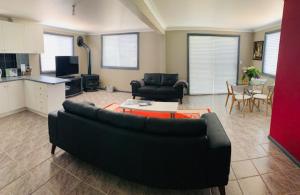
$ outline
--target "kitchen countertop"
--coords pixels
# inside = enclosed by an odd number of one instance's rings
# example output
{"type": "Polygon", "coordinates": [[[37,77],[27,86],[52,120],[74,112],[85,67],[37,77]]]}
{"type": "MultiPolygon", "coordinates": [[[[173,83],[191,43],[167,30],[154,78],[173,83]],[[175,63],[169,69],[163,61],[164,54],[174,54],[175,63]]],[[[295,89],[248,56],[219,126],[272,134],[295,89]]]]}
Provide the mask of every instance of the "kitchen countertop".
{"type": "Polygon", "coordinates": [[[41,76],[27,76],[9,77],[4,77],[0,78],[0,83],[13,81],[22,80],[28,80],[42,83],[49,84],[56,84],[65,83],[69,81],[68,79],[63,79],[55,77],[48,76],[44,76],[40,75],[41,76]]]}

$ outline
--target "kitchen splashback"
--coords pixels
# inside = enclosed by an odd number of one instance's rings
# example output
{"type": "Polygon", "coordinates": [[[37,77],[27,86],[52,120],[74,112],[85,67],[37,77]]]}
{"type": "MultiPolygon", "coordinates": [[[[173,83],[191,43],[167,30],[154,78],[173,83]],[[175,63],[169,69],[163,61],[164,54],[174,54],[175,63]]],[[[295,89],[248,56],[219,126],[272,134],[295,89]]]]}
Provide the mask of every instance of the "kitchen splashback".
{"type": "Polygon", "coordinates": [[[5,69],[10,68],[20,68],[20,64],[23,64],[28,65],[29,63],[29,58],[28,54],[1,54],[0,52],[0,67],[2,70],[2,77],[5,77],[5,69]]]}

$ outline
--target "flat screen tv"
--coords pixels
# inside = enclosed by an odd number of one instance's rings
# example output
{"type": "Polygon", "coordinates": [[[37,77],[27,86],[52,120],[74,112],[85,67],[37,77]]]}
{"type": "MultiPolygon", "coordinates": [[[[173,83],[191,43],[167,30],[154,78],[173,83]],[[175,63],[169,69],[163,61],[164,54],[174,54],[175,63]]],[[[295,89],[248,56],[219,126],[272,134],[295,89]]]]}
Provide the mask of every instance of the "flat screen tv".
{"type": "Polygon", "coordinates": [[[65,76],[74,74],[78,74],[79,73],[79,69],[78,56],[56,56],[56,75],[57,77],[61,76],[65,76]]]}

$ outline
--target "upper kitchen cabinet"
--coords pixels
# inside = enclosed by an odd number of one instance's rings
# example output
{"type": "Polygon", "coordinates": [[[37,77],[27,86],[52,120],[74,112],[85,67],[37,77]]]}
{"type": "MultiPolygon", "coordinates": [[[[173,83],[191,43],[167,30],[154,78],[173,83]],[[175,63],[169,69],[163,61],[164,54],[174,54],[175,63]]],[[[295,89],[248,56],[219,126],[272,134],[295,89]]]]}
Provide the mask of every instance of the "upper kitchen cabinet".
{"type": "Polygon", "coordinates": [[[24,24],[18,23],[7,22],[2,25],[2,34],[1,36],[4,43],[3,48],[5,53],[22,53],[22,51],[24,48],[24,40],[23,36],[24,32],[24,24]]]}
{"type": "Polygon", "coordinates": [[[0,43],[0,53],[42,53],[43,51],[43,29],[41,25],[29,23],[16,23],[12,22],[0,21],[0,35],[2,40],[0,43]]]}
{"type": "Polygon", "coordinates": [[[43,29],[42,25],[32,24],[27,24],[26,23],[25,28],[24,37],[25,35],[24,41],[25,47],[27,51],[26,53],[43,53],[44,51],[43,31],[43,29]]]}

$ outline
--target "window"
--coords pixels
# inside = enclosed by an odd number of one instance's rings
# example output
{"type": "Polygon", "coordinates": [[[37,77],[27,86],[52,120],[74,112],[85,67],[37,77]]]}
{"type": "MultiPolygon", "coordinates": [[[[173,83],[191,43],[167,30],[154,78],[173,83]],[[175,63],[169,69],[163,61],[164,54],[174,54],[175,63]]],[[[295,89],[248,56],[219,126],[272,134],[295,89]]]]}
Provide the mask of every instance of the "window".
{"type": "Polygon", "coordinates": [[[273,32],[271,33],[266,33],[265,38],[265,50],[263,64],[263,73],[268,75],[275,76],[277,67],[278,56],[279,48],[280,36],[280,32],[273,32]]]}
{"type": "Polygon", "coordinates": [[[49,72],[55,72],[56,68],[55,59],[56,56],[73,56],[73,37],[71,36],[60,35],[50,34],[44,34],[44,53],[41,54],[41,71],[42,73],[49,72]]]}
{"type": "Polygon", "coordinates": [[[138,69],[138,52],[139,38],[139,34],[137,33],[128,33],[126,34],[104,35],[102,35],[102,67],[106,68],[127,69],[138,69]]]}
{"type": "Polygon", "coordinates": [[[218,94],[227,92],[225,85],[226,81],[229,81],[231,83],[236,83],[237,79],[239,55],[239,36],[221,35],[210,35],[192,34],[188,34],[188,60],[189,72],[188,70],[189,78],[189,92],[191,95],[206,94],[218,94]]]}

